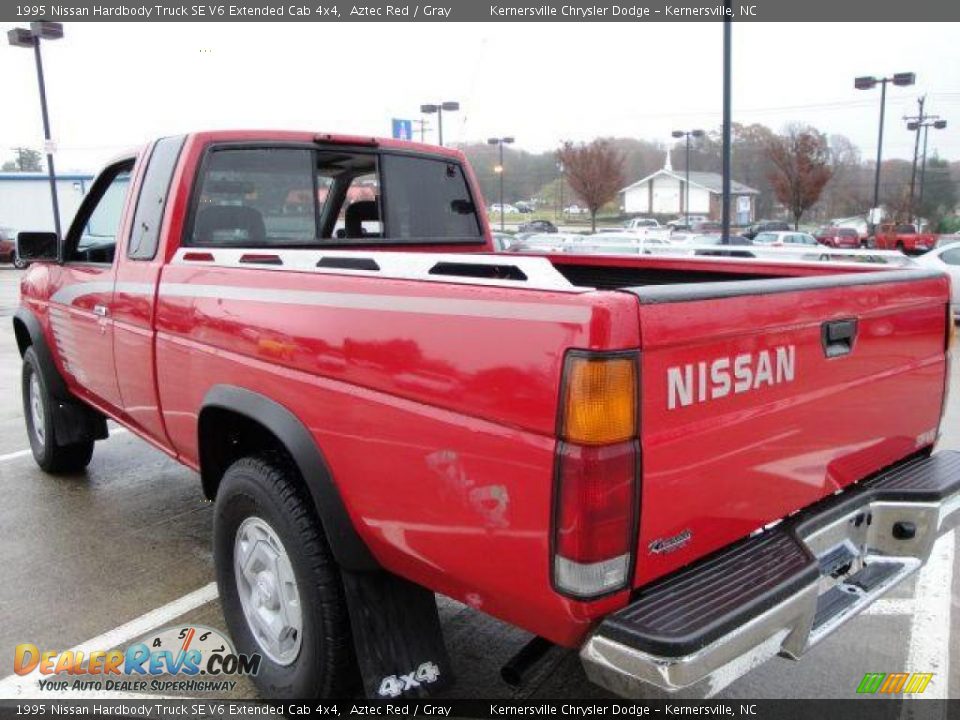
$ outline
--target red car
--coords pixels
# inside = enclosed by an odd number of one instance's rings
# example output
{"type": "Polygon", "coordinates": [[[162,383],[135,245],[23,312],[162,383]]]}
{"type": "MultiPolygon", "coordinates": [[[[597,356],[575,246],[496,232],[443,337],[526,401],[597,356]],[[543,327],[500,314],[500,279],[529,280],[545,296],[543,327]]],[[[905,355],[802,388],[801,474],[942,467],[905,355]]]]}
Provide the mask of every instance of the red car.
{"type": "Polygon", "coordinates": [[[919,233],[915,225],[911,224],[886,223],[878,226],[875,232],[872,245],[878,249],[895,250],[910,254],[917,254],[929,251],[936,245],[936,235],[928,233],[919,233]]]}
{"type": "Polygon", "coordinates": [[[815,235],[817,242],[826,246],[834,248],[859,248],[861,244],[861,239],[856,229],[847,227],[842,227],[828,226],[818,230],[815,235]]]}
{"type": "Polygon", "coordinates": [[[245,131],[169,136],[115,160],[96,179],[62,243],[48,233],[20,234],[20,250],[29,261],[13,323],[23,362],[24,415],[35,461],[48,473],[82,472],[111,419],[198,473],[204,491],[214,502],[214,556],[223,612],[238,653],[262,658],[254,681],[263,697],[346,696],[359,681],[371,697],[393,697],[432,690],[451,678],[433,593],[440,592],[580,654],[589,679],[634,697],[648,686],[708,695],[777,653],[796,658],[924,563],[936,537],[960,520],[960,455],[931,452],[941,426],[952,328],[947,277],[934,270],[695,257],[495,254],[478,184],[458,150],[364,137],[245,131]],[[351,201],[350,188],[375,188],[374,198],[351,201]]]}
{"type": "Polygon", "coordinates": [[[0,227],[0,262],[5,263],[16,263],[16,241],[15,232],[9,228],[0,227]]]}

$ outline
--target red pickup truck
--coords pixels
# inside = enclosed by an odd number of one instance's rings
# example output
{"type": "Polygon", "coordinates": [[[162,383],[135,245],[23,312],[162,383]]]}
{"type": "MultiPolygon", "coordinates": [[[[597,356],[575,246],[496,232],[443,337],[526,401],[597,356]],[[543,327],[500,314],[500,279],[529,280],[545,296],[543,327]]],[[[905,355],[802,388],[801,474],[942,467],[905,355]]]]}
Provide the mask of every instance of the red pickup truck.
{"type": "Polygon", "coordinates": [[[98,176],[64,239],[45,233],[21,233],[18,252],[30,263],[13,323],[22,357],[25,419],[35,460],[50,473],[84,469],[109,417],[195,471],[214,506],[214,554],[223,612],[239,651],[263,656],[256,686],[267,697],[339,696],[360,686],[372,696],[394,697],[431,691],[451,678],[433,593],[440,592],[567,648],[578,648],[590,679],[626,696],[656,688],[706,696],[776,653],[796,658],[925,562],[934,539],[960,519],[960,455],[932,452],[944,409],[952,323],[946,277],[931,270],[717,258],[498,255],[492,252],[483,199],[460,151],[378,139],[285,132],[215,132],[163,138],[112,163],[98,176]]]}
{"type": "Polygon", "coordinates": [[[936,245],[936,236],[929,233],[919,233],[915,225],[909,224],[886,223],[878,226],[875,232],[872,245],[878,249],[891,250],[898,250],[905,253],[918,254],[931,250],[936,245]]]}

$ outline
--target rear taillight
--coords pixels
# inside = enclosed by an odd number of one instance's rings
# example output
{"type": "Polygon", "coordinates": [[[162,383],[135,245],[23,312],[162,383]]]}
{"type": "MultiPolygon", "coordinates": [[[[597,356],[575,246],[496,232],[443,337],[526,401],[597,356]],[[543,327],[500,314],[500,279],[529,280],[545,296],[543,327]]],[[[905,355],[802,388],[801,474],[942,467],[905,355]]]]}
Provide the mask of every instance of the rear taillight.
{"type": "Polygon", "coordinates": [[[574,351],[567,355],[564,371],[556,455],[556,483],[554,495],[553,542],[553,567],[554,585],[560,592],[579,598],[593,598],[628,587],[632,568],[639,510],[638,362],[636,354],[597,354],[574,351]]]}
{"type": "Polygon", "coordinates": [[[937,440],[939,440],[944,430],[944,422],[949,402],[954,358],[957,351],[957,336],[956,317],[953,304],[948,302],[946,306],[945,359],[945,376],[940,419],[937,432],[937,440]]]}

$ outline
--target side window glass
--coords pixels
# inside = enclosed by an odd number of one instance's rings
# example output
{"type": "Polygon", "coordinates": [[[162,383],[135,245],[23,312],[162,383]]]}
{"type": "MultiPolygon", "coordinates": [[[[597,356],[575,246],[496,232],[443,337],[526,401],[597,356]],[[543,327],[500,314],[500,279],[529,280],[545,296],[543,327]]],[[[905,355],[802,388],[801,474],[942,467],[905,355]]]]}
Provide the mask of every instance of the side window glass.
{"type": "Polygon", "coordinates": [[[317,194],[325,189],[314,185],[313,154],[310,150],[297,148],[269,148],[239,149],[215,149],[206,158],[193,212],[193,223],[186,241],[188,245],[232,247],[302,246],[315,244],[317,233],[317,194]]]}
{"type": "Polygon", "coordinates": [[[951,265],[960,265],[960,247],[955,249],[952,249],[941,254],[941,260],[945,263],[951,265]]]}
{"type": "Polygon", "coordinates": [[[133,161],[127,161],[107,169],[96,181],[89,196],[81,207],[71,228],[67,243],[66,261],[111,264],[114,258],[119,228],[129,191],[133,161]]]}
{"type": "Polygon", "coordinates": [[[138,200],[131,231],[127,254],[131,259],[146,260],[155,257],[158,245],[160,228],[173,173],[184,141],[184,136],[164,138],[157,142],[150,157],[138,200]]]}
{"type": "Polygon", "coordinates": [[[439,159],[400,155],[384,154],[381,159],[382,165],[387,234],[390,240],[413,242],[476,242],[481,236],[477,215],[462,168],[455,162],[439,159]]]}

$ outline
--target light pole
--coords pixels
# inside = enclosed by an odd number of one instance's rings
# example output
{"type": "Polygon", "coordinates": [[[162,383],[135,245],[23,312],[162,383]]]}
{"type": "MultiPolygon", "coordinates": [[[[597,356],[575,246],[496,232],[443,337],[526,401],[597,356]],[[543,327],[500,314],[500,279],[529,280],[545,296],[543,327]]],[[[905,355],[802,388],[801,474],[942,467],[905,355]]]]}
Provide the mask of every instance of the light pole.
{"type": "Polygon", "coordinates": [[[558,222],[562,224],[564,217],[564,211],[563,207],[564,203],[563,199],[564,179],[564,165],[562,161],[557,162],[557,167],[559,174],[559,185],[558,192],[559,196],[558,211],[558,222]]]}
{"type": "MultiPolygon", "coordinates": [[[[721,220],[722,224],[721,241],[724,245],[730,242],[730,210],[731,186],[732,119],[732,22],[728,14],[723,21],[723,112],[722,135],[722,209],[721,220]]],[[[724,7],[725,13],[730,13],[733,0],[724,0],[724,7]]]]}
{"type": "Polygon", "coordinates": [[[909,122],[907,126],[909,130],[918,130],[921,126],[924,131],[924,135],[920,179],[918,205],[922,205],[923,199],[928,140],[928,132],[930,127],[937,129],[945,129],[948,121],[939,119],[939,116],[927,115],[925,121],[921,122],[909,122]]]}
{"type": "Polygon", "coordinates": [[[458,111],[460,107],[458,102],[451,101],[435,104],[424,104],[420,106],[421,113],[428,114],[437,113],[438,119],[438,145],[443,146],[443,132],[442,115],[444,111],[451,112],[458,111]]]}
{"type": "Polygon", "coordinates": [[[494,169],[499,176],[499,193],[500,215],[500,228],[502,233],[505,229],[504,210],[504,163],[503,148],[505,144],[511,144],[515,141],[513,137],[508,136],[504,137],[494,137],[488,139],[488,144],[493,145],[497,145],[499,149],[499,163],[494,169]]]}
{"type": "Polygon", "coordinates": [[[63,37],[63,28],[61,23],[49,22],[32,22],[29,28],[14,28],[8,32],[8,44],[18,47],[32,48],[34,52],[41,107],[47,158],[47,163],[55,232],[61,238],[61,230],[51,135],[47,104],[40,46],[42,40],[55,40],[63,37]]]}
{"type": "Polygon", "coordinates": [[[690,225],[689,218],[689,206],[690,162],[691,137],[700,138],[704,136],[704,131],[700,129],[686,131],[672,131],[672,137],[677,138],[685,137],[686,150],[685,153],[685,172],[686,176],[685,181],[684,200],[685,222],[688,229],[690,225]]]}
{"type": "Polygon", "coordinates": [[[916,78],[915,73],[906,72],[904,73],[897,73],[890,77],[884,77],[878,78],[867,76],[855,78],[855,88],[861,90],[868,90],[873,88],[879,83],[881,87],[880,119],[879,126],[874,188],[873,207],[875,211],[879,206],[879,191],[885,111],[885,103],[887,83],[891,82],[897,86],[910,86],[915,84],[916,78]]]}

